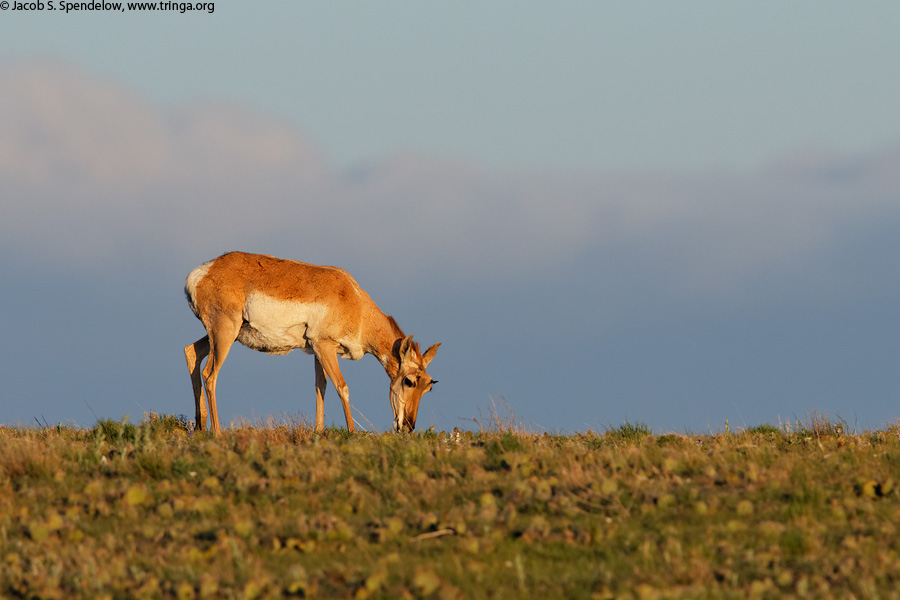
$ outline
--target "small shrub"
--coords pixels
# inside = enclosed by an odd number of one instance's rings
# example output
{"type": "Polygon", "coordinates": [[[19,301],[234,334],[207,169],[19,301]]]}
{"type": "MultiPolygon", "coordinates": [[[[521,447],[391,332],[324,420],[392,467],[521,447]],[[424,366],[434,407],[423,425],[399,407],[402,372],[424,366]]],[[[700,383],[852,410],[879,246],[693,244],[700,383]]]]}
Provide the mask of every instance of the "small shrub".
{"type": "Polygon", "coordinates": [[[127,416],[120,422],[110,419],[102,420],[98,421],[94,428],[95,435],[102,434],[103,438],[110,443],[119,444],[129,442],[134,442],[136,438],[136,429],[135,425],[127,422],[127,416]]]}
{"type": "Polygon", "coordinates": [[[834,420],[830,419],[827,414],[821,414],[817,412],[812,412],[806,418],[804,422],[799,419],[795,419],[793,423],[787,421],[784,426],[784,431],[794,436],[819,438],[824,437],[837,437],[849,433],[851,429],[845,420],[838,417],[834,420]]]}
{"type": "Polygon", "coordinates": [[[656,437],[656,443],[660,446],[677,446],[685,444],[685,436],[669,433],[671,434],[663,434],[656,437]]]}
{"type": "Polygon", "coordinates": [[[146,425],[154,435],[167,435],[176,432],[192,432],[194,428],[186,415],[161,415],[152,412],[148,412],[144,414],[146,421],[146,425]]]}
{"type": "Polygon", "coordinates": [[[767,423],[748,428],[745,432],[753,434],[770,435],[778,435],[782,433],[780,429],[773,425],[767,423]]]}
{"type": "Polygon", "coordinates": [[[617,427],[608,427],[606,431],[606,436],[623,442],[634,443],[642,440],[651,434],[649,426],[644,423],[639,421],[633,424],[626,421],[621,425],[617,427]]]}

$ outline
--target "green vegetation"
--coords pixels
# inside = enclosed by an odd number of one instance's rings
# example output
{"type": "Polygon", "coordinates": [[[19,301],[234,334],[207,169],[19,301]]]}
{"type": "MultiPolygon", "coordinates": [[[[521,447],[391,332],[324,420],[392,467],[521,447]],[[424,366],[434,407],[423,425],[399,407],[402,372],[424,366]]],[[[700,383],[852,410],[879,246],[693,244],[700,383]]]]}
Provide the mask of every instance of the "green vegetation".
{"type": "Polygon", "coordinates": [[[808,422],[702,435],[654,434],[640,422],[569,436],[526,433],[520,425],[483,427],[480,432],[427,432],[415,435],[355,434],[330,429],[320,436],[301,423],[235,428],[217,439],[188,431],[184,418],[150,416],[140,424],[102,420],[93,428],[0,428],[0,596],[18,598],[263,598],[287,596],[329,598],[699,598],[892,598],[900,587],[900,427],[850,433],[846,424],[816,417],[808,422]]]}

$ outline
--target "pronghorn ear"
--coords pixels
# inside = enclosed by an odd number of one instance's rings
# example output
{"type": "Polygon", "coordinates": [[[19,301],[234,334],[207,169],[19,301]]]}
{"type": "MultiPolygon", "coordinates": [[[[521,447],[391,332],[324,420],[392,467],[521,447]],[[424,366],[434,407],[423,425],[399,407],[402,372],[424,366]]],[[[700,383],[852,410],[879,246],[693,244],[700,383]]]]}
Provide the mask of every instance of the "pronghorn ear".
{"type": "Polygon", "coordinates": [[[414,348],[412,339],[414,335],[407,335],[402,341],[400,345],[399,352],[399,358],[401,363],[408,361],[408,355],[414,348]]]}
{"type": "Polygon", "coordinates": [[[423,368],[427,366],[431,361],[434,357],[439,346],[441,346],[441,343],[436,343],[428,348],[423,355],[423,368]]]}

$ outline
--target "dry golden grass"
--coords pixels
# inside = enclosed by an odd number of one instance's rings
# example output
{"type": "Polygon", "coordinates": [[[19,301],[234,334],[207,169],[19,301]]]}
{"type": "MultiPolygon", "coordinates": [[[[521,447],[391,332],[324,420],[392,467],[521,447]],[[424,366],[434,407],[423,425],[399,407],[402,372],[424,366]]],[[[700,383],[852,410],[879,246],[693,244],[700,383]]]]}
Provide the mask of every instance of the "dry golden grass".
{"type": "Polygon", "coordinates": [[[139,425],[103,421],[89,431],[69,428],[0,428],[0,596],[26,598],[263,598],[290,596],[332,598],[483,598],[532,597],[663,599],[668,598],[896,598],[900,573],[900,493],[900,427],[850,434],[845,424],[820,419],[785,428],[766,425],[735,433],[654,435],[641,423],[568,436],[527,433],[519,423],[481,421],[481,431],[428,432],[412,436],[327,430],[322,436],[300,421],[237,427],[218,438],[188,431],[182,418],[151,416],[139,425]]]}

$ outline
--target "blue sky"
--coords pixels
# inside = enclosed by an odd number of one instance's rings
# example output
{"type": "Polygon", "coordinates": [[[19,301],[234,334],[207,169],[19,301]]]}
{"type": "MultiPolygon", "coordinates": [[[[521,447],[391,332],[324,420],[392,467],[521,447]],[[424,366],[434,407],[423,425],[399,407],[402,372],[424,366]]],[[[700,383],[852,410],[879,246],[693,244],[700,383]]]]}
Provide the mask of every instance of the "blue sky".
{"type": "MultiPolygon", "coordinates": [[[[501,398],[523,422],[540,430],[584,430],[640,420],[659,430],[701,430],[803,419],[816,410],[864,427],[894,422],[898,416],[897,254],[900,249],[900,84],[894,74],[900,61],[900,6],[888,2],[620,3],[422,2],[218,3],[213,13],[3,11],[0,19],[0,308],[8,319],[0,369],[0,423],[70,422],[89,426],[96,416],[138,419],[143,411],[191,414],[192,404],[181,348],[204,334],[181,295],[184,277],[194,266],[227,250],[242,249],[346,267],[399,324],[423,343],[444,342],[429,372],[442,381],[420,410],[420,426],[467,427],[501,398]]],[[[242,348],[230,356],[221,376],[219,410],[225,422],[314,413],[312,359],[302,354],[271,358],[242,348]]],[[[386,378],[376,360],[341,363],[358,417],[383,430],[390,425],[386,378]]],[[[333,390],[326,400],[326,421],[343,422],[333,390]]]]}

